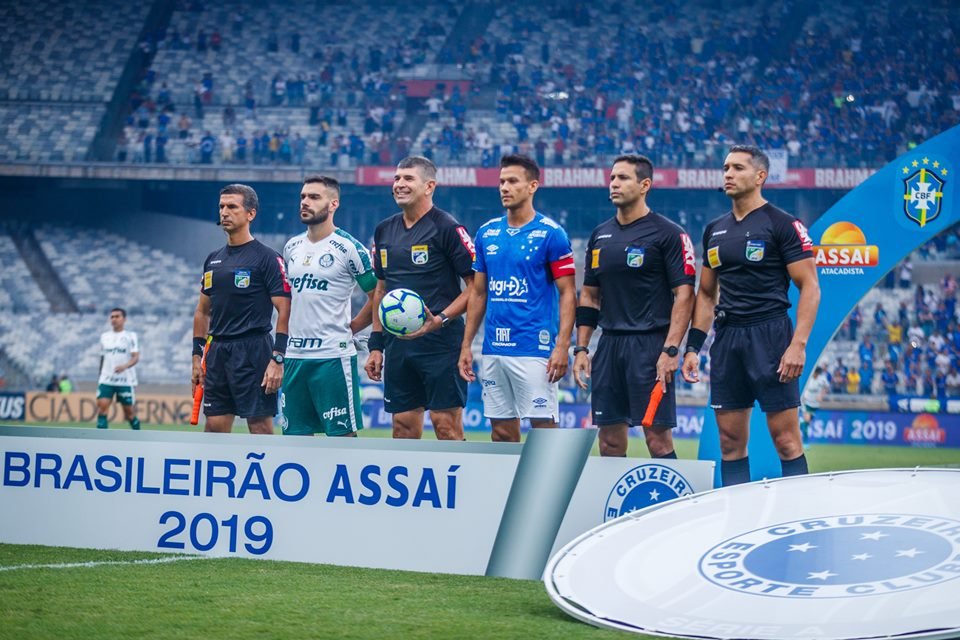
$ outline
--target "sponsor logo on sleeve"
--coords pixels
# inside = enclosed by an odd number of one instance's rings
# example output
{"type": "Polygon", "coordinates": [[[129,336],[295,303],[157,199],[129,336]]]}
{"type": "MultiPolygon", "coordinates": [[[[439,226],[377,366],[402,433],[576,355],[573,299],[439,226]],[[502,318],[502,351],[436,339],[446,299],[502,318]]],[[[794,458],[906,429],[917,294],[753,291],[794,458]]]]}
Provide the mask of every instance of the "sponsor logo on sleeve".
{"type": "Polygon", "coordinates": [[[680,236],[683,249],[684,271],[684,275],[693,276],[696,274],[696,266],[694,246],[689,235],[684,233],[680,236]]]}
{"type": "MultiPolygon", "coordinates": [[[[284,292],[289,293],[291,292],[291,287],[287,276],[285,264],[281,256],[275,256],[279,266],[283,287],[284,292]]],[[[248,285],[249,283],[249,278],[248,279],[248,285]]]]}
{"type": "Polygon", "coordinates": [[[591,251],[591,269],[599,269],[600,248],[596,248],[591,251]]]}
{"type": "Polygon", "coordinates": [[[213,284],[213,270],[204,272],[203,277],[203,290],[211,289],[213,284]]]}
{"type": "Polygon", "coordinates": [[[381,265],[382,269],[386,269],[388,266],[388,257],[387,250],[382,247],[379,251],[381,265]]]}
{"type": "Polygon", "coordinates": [[[801,247],[802,251],[810,251],[813,247],[813,242],[806,228],[802,222],[796,219],[792,224],[792,225],[801,243],[801,247]]]}
{"type": "Polygon", "coordinates": [[[708,264],[710,268],[715,269],[722,265],[721,260],[719,254],[719,247],[709,247],[707,253],[707,258],[708,264]]]}
{"type": "Polygon", "coordinates": [[[469,253],[472,260],[475,258],[475,247],[471,237],[464,226],[460,226],[456,229],[462,243],[469,253]]]}

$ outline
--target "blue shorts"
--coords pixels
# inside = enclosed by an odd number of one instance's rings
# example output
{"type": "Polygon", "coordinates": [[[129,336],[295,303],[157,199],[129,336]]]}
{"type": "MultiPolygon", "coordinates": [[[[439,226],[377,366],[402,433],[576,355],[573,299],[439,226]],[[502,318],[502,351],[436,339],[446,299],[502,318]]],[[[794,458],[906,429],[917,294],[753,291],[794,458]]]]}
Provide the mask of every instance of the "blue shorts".
{"type": "Polygon", "coordinates": [[[777,370],[782,356],[793,338],[793,325],[788,315],[749,325],[725,325],[717,329],[715,340],[710,350],[711,364],[710,378],[711,382],[710,403],[712,408],[720,410],[739,410],[753,407],[755,401],[759,401],[762,411],[769,413],[800,407],[800,392],[798,379],[785,383],[780,382],[777,370]]]}
{"type": "MultiPolygon", "coordinates": [[[[633,426],[639,426],[646,410],[650,395],[657,382],[656,364],[661,354],[667,334],[666,330],[653,332],[619,335],[602,334],[591,367],[592,392],[591,399],[594,425],[601,426],[627,423],[633,426]]],[[[654,416],[653,426],[671,428],[676,426],[675,384],[670,383],[654,416]]]]}

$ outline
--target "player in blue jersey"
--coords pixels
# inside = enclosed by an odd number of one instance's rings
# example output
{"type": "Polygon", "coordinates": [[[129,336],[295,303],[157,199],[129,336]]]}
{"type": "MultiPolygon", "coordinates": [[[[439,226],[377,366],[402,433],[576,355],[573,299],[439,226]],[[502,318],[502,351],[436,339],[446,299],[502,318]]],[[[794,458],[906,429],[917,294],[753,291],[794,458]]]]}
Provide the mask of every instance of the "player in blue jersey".
{"type": "Polygon", "coordinates": [[[523,155],[508,155],[501,158],[500,195],[507,214],[491,220],[480,228],[475,239],[474,279],[468,302],[467,321],[459,362],[460,376],[471,382],[476,381],[471,346],[481,322],[485,320],[481,377],[484,414],[491,420],[493,441],[519,442],[520,418],[529,418],[534,427],[555,427],[558,414],[558,381],[567,373],[569,348],[576,307],[575,268],[570,242],[564,230],[555,222],[534,209],[533,199],[539,185],[540,171],[535,161],[523,155]]]}

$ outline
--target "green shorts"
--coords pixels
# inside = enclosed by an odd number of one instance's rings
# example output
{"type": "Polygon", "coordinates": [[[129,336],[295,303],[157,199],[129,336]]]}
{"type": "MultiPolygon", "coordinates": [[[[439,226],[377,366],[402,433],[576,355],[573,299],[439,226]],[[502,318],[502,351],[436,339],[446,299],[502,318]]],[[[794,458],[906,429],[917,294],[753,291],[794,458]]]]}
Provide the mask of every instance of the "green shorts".
{"type": "Polygon", "coordinates": [[[120,405],[130,406],[135,404],[135,389],[131,386],[126,386],[102,384],[98,384],[97,391],[97,399],[105,398],[111,400],[116,396],[120,405]]]}
{"type": "Polygon", "coordinates": [[[281,411],[284,417],[282,430],[285,435],[309,435],[323,432],[328,436],[341,436],[356,432],[362,428],[362,421],[357,355],[349,357],[322,359],[287,359],[284,364],[282,393],[280,401],[281,411]]]}

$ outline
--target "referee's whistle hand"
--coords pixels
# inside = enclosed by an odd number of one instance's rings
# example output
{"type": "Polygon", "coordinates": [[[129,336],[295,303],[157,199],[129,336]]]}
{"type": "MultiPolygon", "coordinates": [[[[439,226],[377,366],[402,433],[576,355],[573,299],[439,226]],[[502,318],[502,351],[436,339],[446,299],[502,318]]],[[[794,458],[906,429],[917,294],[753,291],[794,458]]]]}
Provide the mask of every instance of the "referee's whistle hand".
{"type": "Polygon", "coordinates": [[[691,352],[684,355],[681,371],[683,379],[689,383],[695,383],[699,382],[699,355],[691,352]]]}

